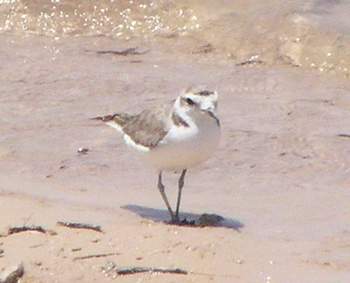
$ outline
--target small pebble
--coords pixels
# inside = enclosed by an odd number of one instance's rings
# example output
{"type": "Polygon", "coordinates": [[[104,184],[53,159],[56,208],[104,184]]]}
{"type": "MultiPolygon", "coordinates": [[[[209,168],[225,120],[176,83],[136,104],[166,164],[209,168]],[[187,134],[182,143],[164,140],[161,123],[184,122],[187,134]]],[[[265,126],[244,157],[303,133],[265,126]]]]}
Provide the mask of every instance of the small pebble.
{"type": "Polygon", "coordinates": [[[72,248],[71,251],[74,252],[80,251],[83,249],[81,248],[72,248]]]}
{"type": "Polygon", "coordinates": [[[78,148],[77,152],[80,154],[87,154],[89,150],[90,149],[86,148],[81,147],[79,148],[78,148]]]}
{"type": "Polygon", "coordinates": [[[40,267],[41,265],[42,267],[42,262],[40,261],[35,261],[34,264],[35,265],[40,267]]]}

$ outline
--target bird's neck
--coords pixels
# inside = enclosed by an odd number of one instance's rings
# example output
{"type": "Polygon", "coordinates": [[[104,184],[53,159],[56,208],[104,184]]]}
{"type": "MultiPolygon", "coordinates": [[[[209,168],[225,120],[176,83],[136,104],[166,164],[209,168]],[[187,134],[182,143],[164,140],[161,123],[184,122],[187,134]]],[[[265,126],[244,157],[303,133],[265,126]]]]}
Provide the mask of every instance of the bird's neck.
{"type": "MultiPolygon", "coordinates": [[[[173,114],[173,121],[174,119],[174,115],[176,120],[177,119],[184,122],[182,124],[185,125],[185,124],[190,128],[197,127],[194,119],[181,107],[179,99],[177,99],[174,105],[173,111],[172,116],[173,114]]],[[[181,121],[180,123],[181,125],[181,121]]]]}

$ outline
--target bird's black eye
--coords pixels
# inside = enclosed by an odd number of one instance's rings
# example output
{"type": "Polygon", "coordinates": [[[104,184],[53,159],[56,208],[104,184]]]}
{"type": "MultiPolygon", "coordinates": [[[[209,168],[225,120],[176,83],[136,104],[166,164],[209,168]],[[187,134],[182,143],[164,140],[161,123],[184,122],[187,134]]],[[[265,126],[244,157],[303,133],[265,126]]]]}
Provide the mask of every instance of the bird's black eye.
{"type": "Polygon", "coordinates": [[[195,103],[192,99],[188,98],[186,98],[186,100],[187,104],[191,106],[195,104],[195,103]]]}

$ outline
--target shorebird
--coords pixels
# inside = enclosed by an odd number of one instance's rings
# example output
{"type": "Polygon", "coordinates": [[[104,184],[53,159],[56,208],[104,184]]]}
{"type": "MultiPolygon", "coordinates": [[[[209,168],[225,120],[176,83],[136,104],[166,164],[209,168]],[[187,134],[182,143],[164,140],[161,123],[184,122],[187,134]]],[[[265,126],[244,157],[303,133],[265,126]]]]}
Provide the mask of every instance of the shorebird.
{"type": "Polygon", "coordinates": [[[168,210],[171,218],[171,223],[180,223],[179,213],[182,191],[187,170],[207,160],[213,153],[219,143],[220,137],[220,123],[217,113],[217,105],[218,95],[216,91],[211,91],[203,87],[191,87],[184,91],[171,103],[144,110],[136,115],[125,113],[117,113],[110,115],[95,117],[93,119],[102,121],[121,132],[127,145],[137,150],[147,162],[155,167],[158,173],[158,188],[168,210]],[[170,171],[181,172],[178,182],[178,193],[175,213],[171,206],[165,192],[165,187],[162,181],[162,171],[170,171]]]}

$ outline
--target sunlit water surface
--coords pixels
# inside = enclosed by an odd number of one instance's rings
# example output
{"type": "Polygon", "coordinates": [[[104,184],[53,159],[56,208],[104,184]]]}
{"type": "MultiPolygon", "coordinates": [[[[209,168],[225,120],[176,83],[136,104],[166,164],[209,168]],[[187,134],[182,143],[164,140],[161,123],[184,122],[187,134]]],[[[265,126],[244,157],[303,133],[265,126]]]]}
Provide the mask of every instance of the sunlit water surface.
{"type": "Polygon", "coordinates": [[[153,0],[88,0],[0,0],[0,33],[10,33],[20,35],[36,34],[56,38],[78,36],[103,36],[127,40],[134,38],[153,40],[163,38],[187,40],[191,38],[208,45],[215,51],[223,53],[238,63],[242,62],[272,64],[280,63],[343,75],[349,78],[350,70],[350,2],[346,0],[323,0],[293,1],[271,0],[266,1],[250,0],[225,1],[195,0],[153,0]]]}

